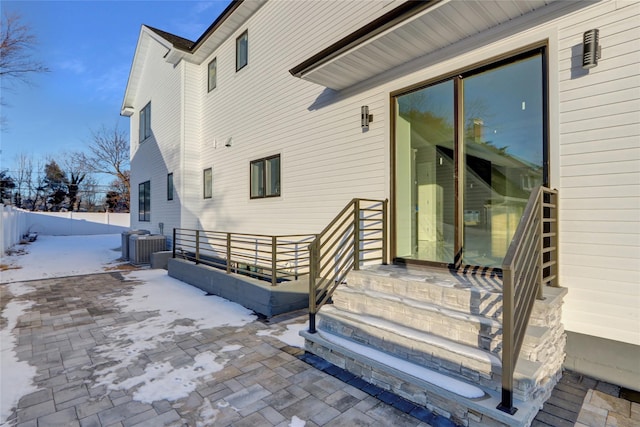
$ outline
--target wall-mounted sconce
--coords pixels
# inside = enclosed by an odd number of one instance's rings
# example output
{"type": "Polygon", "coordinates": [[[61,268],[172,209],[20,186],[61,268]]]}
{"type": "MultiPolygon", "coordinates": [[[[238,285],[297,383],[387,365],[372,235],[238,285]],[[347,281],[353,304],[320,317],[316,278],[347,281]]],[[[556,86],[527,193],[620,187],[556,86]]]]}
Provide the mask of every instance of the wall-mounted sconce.
{"type": "Polygon", "coordinates": [[[590,69],[596,67],[601,56],[601,48],[599,44],[599,29],[592,29],[583,33],[583,44],[582,67],[585,69],[590,69]]]}
{"type": "Polygon", "coordinates": [[[230,137],[226,140],[225,145],[225,147],[231,147],[232,145],[232,137],[230,137]]]}
{"type": "Polygon", "coordinates": [[[369,115],[369,107],[365,105],[361,107],[361,128],[364,130],[368,130],[369,126],[369,123],[373,121],[373,115],[369,115]]]}

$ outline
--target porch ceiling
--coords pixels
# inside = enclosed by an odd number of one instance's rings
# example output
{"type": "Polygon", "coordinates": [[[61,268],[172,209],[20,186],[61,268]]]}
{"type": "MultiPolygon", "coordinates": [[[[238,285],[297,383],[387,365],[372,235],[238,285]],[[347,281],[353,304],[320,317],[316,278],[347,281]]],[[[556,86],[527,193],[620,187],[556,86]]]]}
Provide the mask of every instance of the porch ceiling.
{"type": "Polygon", "coordinates": [[[547,6],[559,0],[523,0],[515,1],[493,0],[469,0],[465,1],[435,0],[428,2],[408,2],[384,15],[375,25],[360,29],[290,70],[292,75],[336,90],[343,89],[385,72],[419,57],[427,55],[461,40],[471,37],[484,31],[547,6]]]}

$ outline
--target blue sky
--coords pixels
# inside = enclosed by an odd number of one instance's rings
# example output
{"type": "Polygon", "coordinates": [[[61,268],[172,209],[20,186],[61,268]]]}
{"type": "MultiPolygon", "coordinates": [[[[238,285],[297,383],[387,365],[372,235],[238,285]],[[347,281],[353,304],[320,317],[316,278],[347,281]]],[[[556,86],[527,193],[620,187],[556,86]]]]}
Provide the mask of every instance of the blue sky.
{"type": "Polygon", "coordinates": [[[33,56],[48,67],[52,72],[32,76],[30,86],[19,83],[12,85],[13,91],[3,90],[2,114],[7,120],[7,128],[2,130],[1,141],[0,170],[13,169],[15,157],[20,153],[30,154],[36,159],[51,155],[55,159],[67,152],[83,150],[91,135],[91,130],[106,126],[110,128],[117,125],[128,133],[130,119],[119,116],[120,109],[141,25],[146,24],[195,41],[227,6],[230,0],[208,2],[172,1],[1,1],[0,5],[2,14],[18,13],[22,18],[22,22],[30,26],[39,42],[33,56]]]}

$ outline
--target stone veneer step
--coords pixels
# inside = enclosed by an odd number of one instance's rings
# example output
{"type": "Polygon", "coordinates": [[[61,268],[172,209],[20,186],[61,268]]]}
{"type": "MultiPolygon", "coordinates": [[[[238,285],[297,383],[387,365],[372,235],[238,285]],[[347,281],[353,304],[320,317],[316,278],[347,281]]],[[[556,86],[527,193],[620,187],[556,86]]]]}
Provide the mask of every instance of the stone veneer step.
{"type": "Polygon", "coordinates": [[[440,381],[436,385],[415,372],[407,373],[405,369],[398,369],[399,363],[388,363],[388,357],[382,361],[368,350],[361,351],[348,345],[341,345],[338,340],[329,339],[330,334],[321,332],[313,334],[303,330],[300,334],[304,337],[306,350],[376,386],[394,393],[427,409],[438,416],[446,418],[458,425],[471,427],[490,426],[498,426],[521,427],[530,425],[537,412],[541,408],[547,397],[542,397],[526,402],[515,400],[514,404],[519,410],[512,416],[496,409],[500,399],[499,393],[491,390],[484,390],[484,396],[477,398],[467,398],[456,392],[450,387],[440,381]]]}
{"type": "MultiPolygon", "coordinates": [[[[491,390],[497,391],[501,390],[501,362],[498,356],[487,351],[394,323],[384,319],[344,312],[331,306],[324,306],[318,318],[318,329],[385,352],[452,377],[470,381],[491,390]]],[[[540,378],[545,370],[542,363],[537,361],[520,360],[514,373],[515,385],[514,393],[523,400],[527,400],[535,390],[536,380],[540,378]]]]}
{"type": "Polygon", "coordinates": [[[342,286],[337,289],[333,296],[334,307],[340,310],[358,315],[366,315],[381,318],[405,326],[428,333],[499,354],[502,341],[502,325],[498,320],[475,314],[466,313],[415,299],[407,295],[394,295],[373,291],[365,291],[361,289],[342,286]]]}
{"type": "Polygon", "coordinates": [[[500,277],[494,276],[472,275],[468,276],[455,274],[446,270],[433,270],[421,271],[394,265],[382,265],[363,268],[349,273],[346,287],[363,292],[377,292],[383,294],[406,296],[410,296],[413,300],[436,305],[443,308],[500,320],[502,315],[502,283],[500,277]]]}

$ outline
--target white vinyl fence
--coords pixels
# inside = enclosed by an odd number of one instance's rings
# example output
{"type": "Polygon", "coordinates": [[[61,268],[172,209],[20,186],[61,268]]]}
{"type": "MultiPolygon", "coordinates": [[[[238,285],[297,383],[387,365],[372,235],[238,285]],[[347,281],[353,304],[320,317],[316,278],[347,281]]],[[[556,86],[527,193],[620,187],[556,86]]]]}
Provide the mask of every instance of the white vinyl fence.
{"type": "Polygon", "coordinates": [[[47,212],[30,212],[10,206],[3,206],[2,211],[0,229],[0,240],[2,244],[2,255],[8,249],[19,242],[25,234],[35,232],[41,235],[84,235],[107,234],[118,234],[129,229],[130,223],[130,213],[94,213],[72,212],[59,213],[47,212]]]}
{"type": "Polygon", "coordinates": [[[22,237],[28,230],[28,212],[20,209],[16,209],[11,206],[7,206],[1,205],[2,209],[0,217],[0,239],[2,252],[0,253],[3,254],[12,246],[20,241],[22,237]]]}

